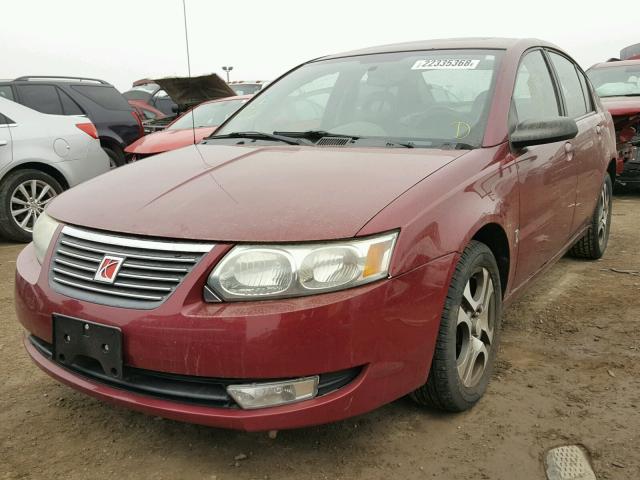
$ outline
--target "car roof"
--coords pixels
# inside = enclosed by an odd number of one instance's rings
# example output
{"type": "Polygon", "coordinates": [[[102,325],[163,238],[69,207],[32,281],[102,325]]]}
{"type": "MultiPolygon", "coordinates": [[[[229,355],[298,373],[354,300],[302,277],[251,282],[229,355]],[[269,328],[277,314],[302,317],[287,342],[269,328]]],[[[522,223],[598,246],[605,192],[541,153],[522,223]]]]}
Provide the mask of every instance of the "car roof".
{"type": "Polygon", "coordinates": [[[441,49],[501,49],[505,50],[513,48],[526,48],[538,46],[545,46],[560,50],[557,46],[548,42],[542,40],[531,38],[520,39],[516,38],[482,37],[471,37],[467,38],[456,38],[425,40],[383,45],[371,47],[334,54],[322,57],[317,60],[345,57],[351,56],[384,53],[441,49]]]}
{"type": "Polygon", "coordinates": [[[610,68],[614,67],[625,66],[640,65],[640,59],[633,60],[618,60],[606,62],[597,63],[590,67],[590,69],[601,68],[610,68]]]}

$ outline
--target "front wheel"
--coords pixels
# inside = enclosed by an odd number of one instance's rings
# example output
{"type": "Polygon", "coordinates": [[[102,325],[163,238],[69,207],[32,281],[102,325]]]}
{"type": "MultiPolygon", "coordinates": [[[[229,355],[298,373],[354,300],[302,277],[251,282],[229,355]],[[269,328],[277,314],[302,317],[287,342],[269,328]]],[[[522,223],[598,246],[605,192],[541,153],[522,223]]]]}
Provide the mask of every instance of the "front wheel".
{"type": "Polygon", "coordinates": [[[59,182],[46,173],[33,169],[17,170],[6,176],[0,185],[0,234],[7,239],[19,242],[27,242],[31,241],[33,227],[37,219],[51,201],[63,190],[59,182]]]}
{"type": "Polygon", "coordinates": [[[591,259],[595,260],[601,258],[605,253],[608,243],[612,212],[612,181],[610,175],[606,174],[603,182],[597,204],[587,231],[583,237],[572,247],[569,253],[574,257],[591,259]]]}
{"type": "Polygon", "coordinates": [[[492,372],[498,345],[502,310],[502,302],[500,276],[495,258],[490,249],[483,243],[472,241],[465,249],[457,265],[451,282],[443,311],[433,359],[426,384],[414,391],[411,396],[417,403],[450,411],[463,411],[472,407],[484,394],[492,372]]]}

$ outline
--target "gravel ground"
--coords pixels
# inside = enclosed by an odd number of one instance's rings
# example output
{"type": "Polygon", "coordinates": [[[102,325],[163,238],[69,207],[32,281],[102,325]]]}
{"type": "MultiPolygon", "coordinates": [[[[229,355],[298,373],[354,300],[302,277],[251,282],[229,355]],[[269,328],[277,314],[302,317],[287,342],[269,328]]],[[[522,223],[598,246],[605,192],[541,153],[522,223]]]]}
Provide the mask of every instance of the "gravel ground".
{"type": "Polygon", "coordinates": [[[336,479],[341,478],[386,479],[544,479],[543,454],[552,446],[581,443],[590,453],[598,479],[640,479],[640,412],[640,317],[640,254],[640,195],[628,195],[616,198],[612,234],[606,257],[595,263],[564,258],[543,277],[506,314],[498,367],[486,396],[472,411],[457,415],[419,409],[405,398],[363,416],[330,425],[281,433],[272,441],[267,435],[218,430],[151,417],[103,404],[56,383],[31,363],[21,345],[22,332],[13,310],[13,274],[20,245],[0,244],[0,479],[84,479],[88,478],[203,479],[336,479]]]}

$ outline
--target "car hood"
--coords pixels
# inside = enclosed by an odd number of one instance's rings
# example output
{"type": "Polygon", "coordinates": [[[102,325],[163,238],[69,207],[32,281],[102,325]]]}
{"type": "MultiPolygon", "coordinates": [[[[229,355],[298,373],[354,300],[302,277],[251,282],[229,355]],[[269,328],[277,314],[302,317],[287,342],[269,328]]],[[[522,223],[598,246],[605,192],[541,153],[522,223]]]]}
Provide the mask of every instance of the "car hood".
{"type": "Polygon", "coordinates": [[[419,181],[466,152],[451,150],[376,148],[329,148],[325,147],[208,145],[199,144],[159,155],[152,161],[135,162],[88,181],[62,194],[51,203],[47,211],[55,219],[70,224],[108,231],[157,237],[216,241],[277,242],[333,239],[352,237],[374,216],[396,198],[419,181]]]}
{"type": "Polygon", "coordinates": [[[217,127],[207,127],[192,129],[174,129],[176,130],[167,129],[154,133],[146,135],[142,137],[124,149],[127,153],[136,154],[156,154],[183,147],[194,143],[194,135],[196,143],[213,133],[217,127]]]}
{"type": "Polygon", "coordinates": [[[174,102],[184,108],[196,105],[208,100],[213,100],[236,95],[235,91],[230,88],[229,85],[216,74],[212,74],[195,77],[171,77],[152,80],[164,89],[174,102]]]}

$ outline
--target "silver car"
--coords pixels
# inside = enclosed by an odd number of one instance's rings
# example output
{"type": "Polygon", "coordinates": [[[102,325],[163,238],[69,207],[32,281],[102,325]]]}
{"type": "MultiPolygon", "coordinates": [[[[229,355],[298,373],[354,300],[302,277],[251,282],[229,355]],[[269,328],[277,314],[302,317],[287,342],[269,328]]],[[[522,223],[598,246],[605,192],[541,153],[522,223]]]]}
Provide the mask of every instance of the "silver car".
{"type": "Polygon", "coordinates": [[[100,146],[95,127],[86,116],[66,116],[43,114],[4,98],[0,97],[0,234],[8,240],[27,242],[31,240],[31,234],[35,221],[52,199],[64,190],[109,170],[109,159],[100,146]]]}

